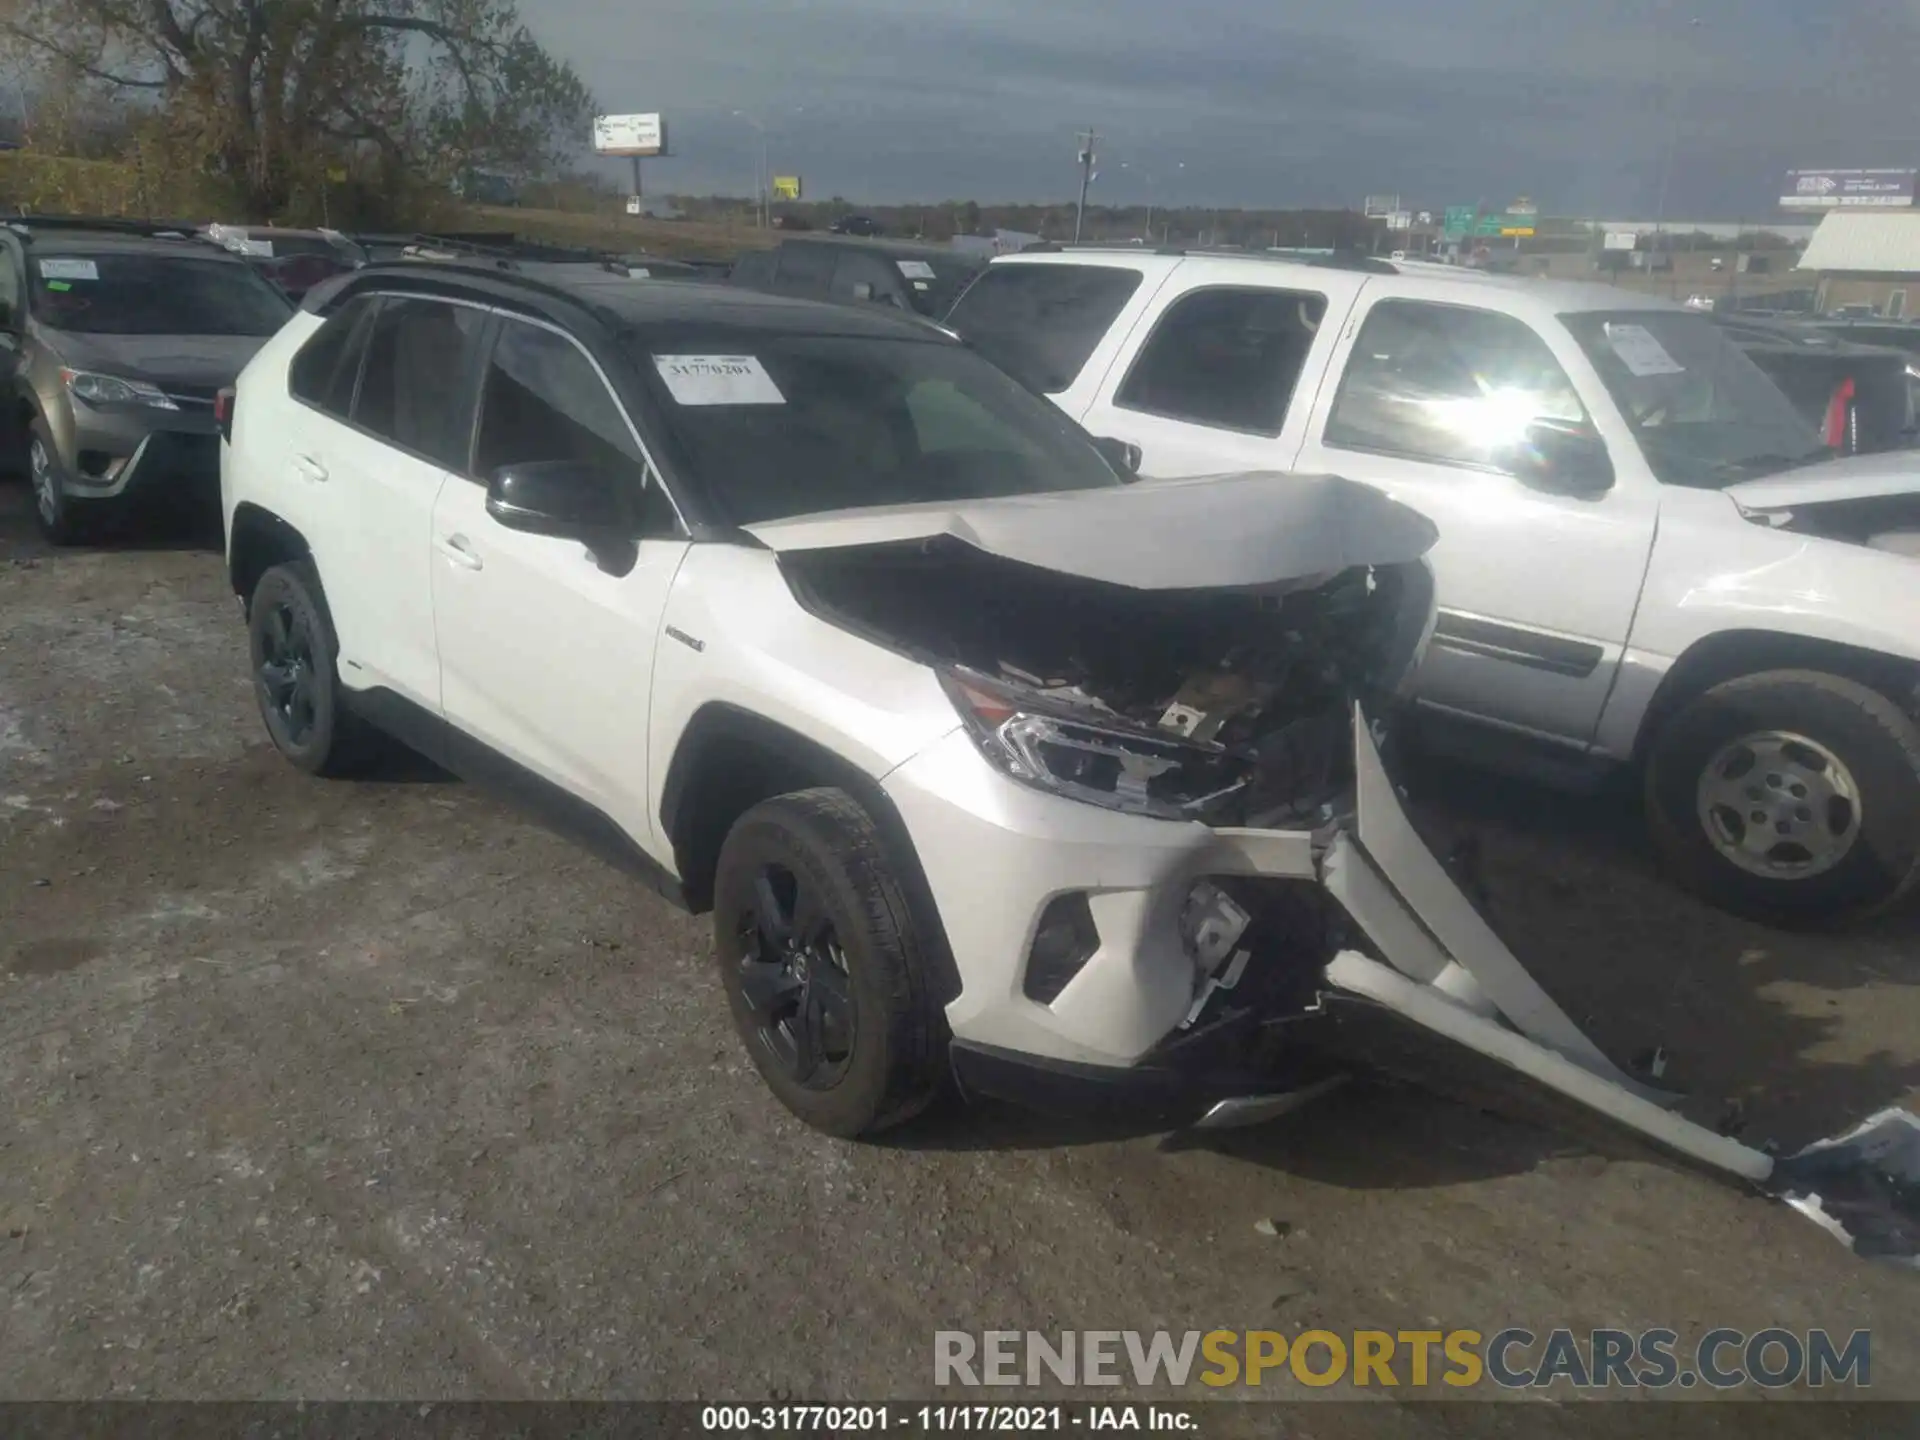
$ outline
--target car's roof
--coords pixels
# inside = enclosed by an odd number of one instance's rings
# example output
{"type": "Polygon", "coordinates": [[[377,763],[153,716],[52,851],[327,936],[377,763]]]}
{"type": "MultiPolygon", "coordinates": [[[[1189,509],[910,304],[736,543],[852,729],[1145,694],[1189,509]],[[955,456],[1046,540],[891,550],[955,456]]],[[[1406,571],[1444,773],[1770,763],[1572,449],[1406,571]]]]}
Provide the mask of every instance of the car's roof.
{"type": "Polygon", "coordinates": [[[1355,262],[1330,258],[1320,263],[1291,256],[1245,253],[1151,251],[1132,247],[1029,250],[992,259],[993,266],[1069,263],[1131,269],[1151,278],[1163,278],[1177,268],[1199,272],[1199,278],[1244,283],[1255,276],[1273,285],[1309,284],[1333,271],[1429,282],[1436,296],[1470,302],[1474,295],[1491,291],[1515,296],[1554,312],[1654,310],[1684,313],[1684,307],[1663,298],[1628,292],[1608,285],[1497,274],[1475,269],[1414,260],[1397,262],[1369,257],[1355,262]]]}
{"type": "Polygon", "coordinates": [[[536,307],[570,299],[617,328],[694,327],[724,330],[939,341],[952,338],[919,318],[881,306],[851,306],[771,294],[745,288],[683,280],[619,279],[592,267],[550,266],[533,273],[468,264],[415,260],[377,263],[343,277],[341,288],[328,290],[322,303],[330,305],[336,295],[382,289],[390,282],[415,293],[444,287],[471,295],[476,289],[503,298],[521,298],[536,307]]]}

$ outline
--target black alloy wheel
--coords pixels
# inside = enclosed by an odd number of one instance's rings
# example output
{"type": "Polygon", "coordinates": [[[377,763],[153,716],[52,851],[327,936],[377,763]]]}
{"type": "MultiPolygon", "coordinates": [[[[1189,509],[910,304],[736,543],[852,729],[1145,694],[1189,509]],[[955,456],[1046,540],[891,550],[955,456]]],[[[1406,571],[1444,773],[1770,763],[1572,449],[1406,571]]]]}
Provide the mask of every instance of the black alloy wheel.
{"type": "Polygon", "coordinates": [[[279,739],[295,749],[304,749],[312,740],[317,718],[315,695],[316,644],[308,612],[287,597],[274,600],[263,613],[260,625],[260,652],[256,673],[261,705],[279,739]]]}
{"type": "Polygon", "coordinates": [[[868,812],[844,790],[823,788],[778,795],[747,810],[730,828],[715,865],[712,906],[716,965],[734,1023],[751,1061],[770,1091],[799,1119],[823,1133],[843,1138],[870,1136],[919,1114],[936,1097],[947,1069],[947,1038],[942,1010],[929,985],[927,947],[894,869],[894,857],[868,812]]]}
{"type": "Polygon", "coordinates": [[[845,1078],[853,1053],[858,1026],[847,956],[819,897],[805,881],[784,866],[768,862],[754,876],[752,912],[740,918],[741,959],[739,963],[741,991],[757,1028],[757,1040],[788,1079],[808,1090],[831,1090],[845,1078]]]}

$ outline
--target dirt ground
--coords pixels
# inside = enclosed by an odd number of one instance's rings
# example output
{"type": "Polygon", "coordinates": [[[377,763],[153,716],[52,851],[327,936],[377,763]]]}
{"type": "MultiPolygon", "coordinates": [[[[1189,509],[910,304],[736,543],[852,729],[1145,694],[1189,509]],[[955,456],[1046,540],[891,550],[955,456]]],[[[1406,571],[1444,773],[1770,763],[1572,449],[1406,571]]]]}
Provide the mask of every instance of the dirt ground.
{"type": "MultiPolygon", "coordinates": [[[[184,538],[119,550],[50,554],[32,538],[23,488],[0,483],[0,1355],[0,1397],[370,1397],[903,1398],[930,1394],[935,1329],[1555,1328],[1872,1330],[1874,1397],[1920,1399],[1920,1276],[1863,1262],[1787,1209],[1646,1159],[1602,1159],[1570,1141],[1410,1090],[1354,1088],[1286,1121],[1204,1145],[1094,1132],[992,1109],[940,1117],[880,1146],[845,1145],[804,1131],[765,1095],[730,1030],[703,926],[470,788],[423,770],[364,785],[308,781],[272,755],[252,710],[241,629],[213,545],[184,538]]],[[[1658,1044],[1701,1115],[1743,1110],[1746,1138],[1795,1146],[1912,1095],[1920,1079],[1920,921],[1910,915],[1842,939],[1785,936],[1725,919],[1675,894],[1650,870],[1623,811],[1439,770],[1410,777],[1420,813],[1441,845],[1474,836],[1493,923],[1617,1059],[1658,1044]]],[[[1399,1405],[1343,1406],[1348,1434],[1395,1435],[1399,1405]]],[[[1267,1398],[1326,1396],[1287,1384],[1267,1398]]]]}

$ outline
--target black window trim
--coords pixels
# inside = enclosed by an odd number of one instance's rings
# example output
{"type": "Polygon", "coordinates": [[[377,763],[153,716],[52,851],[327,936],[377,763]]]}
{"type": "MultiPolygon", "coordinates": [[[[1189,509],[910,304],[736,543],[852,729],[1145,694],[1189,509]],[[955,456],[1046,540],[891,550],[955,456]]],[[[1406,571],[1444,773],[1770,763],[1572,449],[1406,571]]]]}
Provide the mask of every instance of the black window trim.
{"type": "MultiPolygon", "coordinates": [[[[349,417],[341,416],[287,390],[288,396],[306,408],[365,437],[471,483],[486,483],[474,471],[486,373],[501,324],[514,321],[537,326],[559,335],[582,353],[607,391],[642,456],[647,474],[669,501],[680,529],[679,539],[693,534],[684,512],[644,436],[597,356],[565,327],[518,310],[430,290],[394,289],[357,289],[341,297],[341,311],[361,298],[373,298],[379,311],[392,301],[434,301],[484,312],[489,321],[477,343],[478,362],[470,379],[474,399],[464,469],[455,468],[373,431],[349,417]]],[[[363,349],[355,378],[349,410],[357,405],[368,352],[363,349]]],[[[310,336],[300,349],[314,341],[310,336]]]]}
{"type": "MultiPolygon", "coordinates": [[[[1198,428],[1273,440],[1283,436],[1301,389],[1300,381],[1305,376],[1312,349],[1296,374],[1281,414],[1280,427],[1273,430],[1197,420],[1193,417],[1142,406],[1122,404],[1119,398],[1131,381],[1161,328],[1174,309],[1191,297],[1215,291],[1254,292],[1289,295],[1301,298],[1316,296],[1323,301],[1322,325],[1334,306],[1331,294],[1284,286],[1241,283],[1209,282],[1182,290],[1164,305],[1113,392],[1112,407],[1130,414],[1144,415],[1198,428]]],[[[1161,295],[1157,291],[1148,304],[1157,302],[1161,295]]]]}
{"type": "Polygon", "coordinates": [[[1605,448],[1606,441],[1594,419],[1587,400],[1537,327],[1510,311],[1408,295],[1381,295],[1359,314],[1353,341],[1318,436],[1321,447],[1348,453],[1372,455],[1519,481],[1514,472],[1504,467],[1381,446],[1337,441],[1328,436],[1328,429],[1344,395],[1356,351],[1368,320],[1382,306],[1394,303],[1500,317],[1521,325],[1543,343],[1586,413],[1589,424],[1605,448]]]}

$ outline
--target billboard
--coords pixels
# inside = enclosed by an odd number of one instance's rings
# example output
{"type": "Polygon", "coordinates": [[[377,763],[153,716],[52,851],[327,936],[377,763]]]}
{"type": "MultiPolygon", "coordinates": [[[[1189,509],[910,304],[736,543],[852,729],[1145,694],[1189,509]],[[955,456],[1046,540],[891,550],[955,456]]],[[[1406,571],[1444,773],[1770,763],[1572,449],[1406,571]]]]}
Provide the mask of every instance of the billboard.
{"type": "Polygon", "coordinates": [[[593,149],[598,155],[623,157],[630,156],[643,157],[663,155],[666,151],[666,128],[662,116],[657,113],[623,115],[605,115],[596,117],[593,124],[593,149]]]}
{"type": "Polygon", "coordinates": [[[772,195],[776,200],[797,201],[802,198],[802,179],[798,176],[774,176],[772,180],[772,195]]]}
{"type": "Polygon", "coordinates": [[[1851,208],[1909,208],[1915,206],[1917,170],[1907,169],[1854,169],[1798,170],[1789,172],[1780,201],[1781,208],[1792,210],[1817,210],[1851,208]]]}
{"type": "Polygon", "coordinates": [[[1405,210],[1397,210],[1386,216],[1387,228],[1392,231],[1403,231],[1410,230],[1413,225],[1413,214],[1405,210]]]}
{"type": "Polygon", "coordinates": [[[1639,237],[1636,231],[1611,231],[1604,234],[1604,249],[1611,251],[1633,251],[1637,249],[1639,237]]]}
{"type": "Polygon", "coordinates": [[[1386,219],[1400,209],[1400,197],[1396,195],[1368,195],[1363,201],[1363,216],[1370,219],[1386,219]]]}

